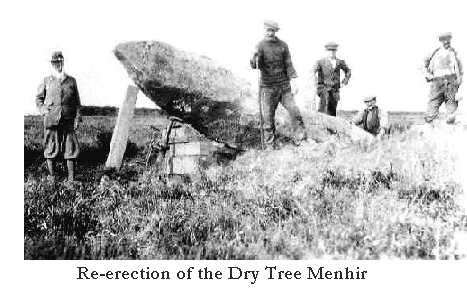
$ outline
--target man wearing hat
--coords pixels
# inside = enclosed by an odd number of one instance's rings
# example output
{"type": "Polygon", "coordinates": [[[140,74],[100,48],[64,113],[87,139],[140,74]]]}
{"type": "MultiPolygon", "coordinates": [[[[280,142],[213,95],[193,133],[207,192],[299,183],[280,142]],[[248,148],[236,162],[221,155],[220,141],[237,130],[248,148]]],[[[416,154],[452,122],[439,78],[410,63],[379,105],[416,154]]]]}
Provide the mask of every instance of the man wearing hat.
{"type": "Polygon", "coordinates": [[[351,121],[353,124],[361,126],[364,130],[375,136],[381,136],[385,133],[388,128],[388,117],[387,113],[381,110],[376,104],[376,97],[374,96],[364,97],[364,102],[366,106],[364,110],[359,112],[351,121]]]}
{"type": "Polygon", "coordinates": [[[264,125],[262,133],[264,133],[264,142],[269,148],[274,148],[275,138],[275,112],[280,102],[288,112],[291,118],[294,129],[294,141],[297,145],[298,142],[306,139],[305,126],[299,110],[295,102],[294,97],[298,90],[294,80],[297,76],[291,60],[291,56],[287,44],[274,34],[279,30],[279,26],[275,21],[264,21],[264,39],[257,44],[250,62],[251,68],[260,70],[259,86],[261,107],[260,111],[264,117],[264,125]]]}
{"type": "Polygon", "coordinates": [[[56,159],[61,155],[66,161],[69,181],[74,181],[74,171],[75,161],[79,154],[79,146],[75,132],[78,123],[81,122],[80,109],[81,104],[77,87],[76,80],[63,72],[64,58],[61,51],[57,51],[52,54],[51,62],[52,68],[52,74],[44,79],[40,85],[36,97],[36,105],[41,114],[44,118],[44,157],[46,158],[48,170],[50,175],[49,179],[55,182],[55,171],[54,167],[56,159]]]}
{"type": "Polygon", "coordinates": [[[427,81],[431,83],[429,99],[425,119],[426,123],[430,123],[439,116],[439,108],[444,102],[448,115],[446,122],[450,124],[455,123],[455,113],[457,109],[459,100],[456,96],[458,89],[462,82],[463,73],[462,64],[458,57],[457,52],[451,46],[452,33],[444,33],[439,35],[439,41],[441,42],[441,46],[435,50],[430,56],[425,59],[425,77],[427,81]]]}
{"type": "Polygon", "coordinates": [[[336,116],[337,105],[340,98],[339,91],[341,86],[347,85],[351,76],[351,71],[344,60],[338,59],[336,55],[338,44],[330,42],[325,45],[325,49],[329,52],[328,56],[317,61],[313,68],[312,72],[317,90],[317,94],[320,99],[318,111],[332,116],[336,116]],[[341,83],[340,70],[345,72],[345,76],[341,83]]]}

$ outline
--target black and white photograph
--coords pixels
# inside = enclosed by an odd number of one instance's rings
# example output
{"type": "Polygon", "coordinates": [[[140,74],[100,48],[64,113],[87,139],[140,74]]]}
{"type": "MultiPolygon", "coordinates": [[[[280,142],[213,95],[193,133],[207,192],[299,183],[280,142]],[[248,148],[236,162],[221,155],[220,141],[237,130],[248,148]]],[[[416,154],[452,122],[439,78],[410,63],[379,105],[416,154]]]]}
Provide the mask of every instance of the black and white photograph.
{"type": "MultiPolygon", "coordinates": [[[[276,264],[276,260],[349,261],[353,266],[352,279],[365,279],[364,267],[393,260],[405,263],[464,263],[467,258],[467,127],[464,74],[467,64],[467,23],[463,1],[212,1],[208,0],[192,1],[61,1],[16,1],[5,5],[16,25],[1,24],[9,30],[6,57],[16,67],[6,72],[12,92],[8,97],[18,99],[12,115],[23,117],[24,147],[23,190],[14,191],[21,204],[16,225],[23,237],[21,260],[32,264],[48,260],[233,260],[266,260],[276,264]]],[[[326,277],[308,267],[302,278],[348,279],[348,274],[334,271],[326,277]]],[[[4,170],[18,162],[18,152],[7,152],[4,170]]],[[[260,265],[265,278],[276,276],[260,265]]],[[[238,278],[246,277],[238,266],[238,278]]],[[[140,270],[142,279],[151,273],[140,270]]]]}

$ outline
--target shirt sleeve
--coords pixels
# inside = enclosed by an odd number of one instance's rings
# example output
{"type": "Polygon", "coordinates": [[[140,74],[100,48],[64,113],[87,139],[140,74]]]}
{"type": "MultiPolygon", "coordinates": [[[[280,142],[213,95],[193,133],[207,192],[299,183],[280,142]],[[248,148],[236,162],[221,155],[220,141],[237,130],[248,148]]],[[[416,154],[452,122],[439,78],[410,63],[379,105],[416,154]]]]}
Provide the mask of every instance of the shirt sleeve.
{"type": "Polygon", "coordinates": [[[287,45],[288,44],[284,44],[284,60],[288,77],[291,79],[292,78],[297,78],[297,74],[295,69],[293,66],[289,49],[287,45]]]}
{"type": "Polygon", "coordinates": [[[428,78],[432,78],[433,76],[433,72],[430,66],[431,66],[431,61],[435,55],[439,50],[440,49],[435,49],[435,50],[424,58],[423,67],[423,72],[425,77],[428,78]]]}

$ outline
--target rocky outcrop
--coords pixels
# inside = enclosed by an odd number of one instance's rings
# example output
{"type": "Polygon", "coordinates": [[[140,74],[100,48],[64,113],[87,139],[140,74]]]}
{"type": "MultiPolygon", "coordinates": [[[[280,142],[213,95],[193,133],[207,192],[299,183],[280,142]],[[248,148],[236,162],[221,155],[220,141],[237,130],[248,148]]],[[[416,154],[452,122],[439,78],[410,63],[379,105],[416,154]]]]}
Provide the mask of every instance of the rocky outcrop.
{"type": "MultiPolygon", "coordinates": [[[[230,71],[218,65],[209,58],[178,50],[166,43],[154,41],[142,41],[118,44],[113,53],[126,69],[130,77],[143,93],[170,115],[177,116],[213,141],[228,143],[238,147],[246,148],[258,146],[260,140],[259,133],[259,118],[257,96],[252,92],[251,85],[245,80],[236,76],[230,71]]],[[[339,118],[331,117],[318,113],[310,115],[304,115],[309,137],[317,141],[325,141],[330,134],[334,134],[348,141],[370,139],[371,135],[339,118]]]]}

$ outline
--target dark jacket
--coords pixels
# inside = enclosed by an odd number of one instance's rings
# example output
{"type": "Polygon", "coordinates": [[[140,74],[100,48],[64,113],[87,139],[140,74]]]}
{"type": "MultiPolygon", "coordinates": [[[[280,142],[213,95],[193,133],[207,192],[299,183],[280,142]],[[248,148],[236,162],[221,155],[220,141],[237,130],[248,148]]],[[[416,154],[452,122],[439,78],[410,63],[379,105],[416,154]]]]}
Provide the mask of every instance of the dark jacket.
{"type": "Polygon", "coordinates": [[[376,135],[380,132],[381,128],[388,129],[388,116],[387,112],[383,111],[376,105],[369,108],[365,108],[364,110],[359,112],[352,120],[355,125],[359,125],[366,131],[374,135],[376,135]]]}
{"type": "Polygon", "coordinates": [[[276,37],[269,39],[266,38],[257,44],[253,56],[250,61],[250,64],[253,69],[259,68],[261,72],[260,82],[260,86],[265,87],[285,84],[289,83],[291,78],[296,78],[297,75],[292,63],[290,53],[287,44],[283,41],[276,37]]]}
{"type": "Polygon", "coordinates": [[[333,69],[331,62],[327,57],[322,59],[318,60],[313,68],[313,73],[317,78],[317,84],[320,86],[330,87],[334,88],[339,89],[341,84],[340,81],[340,70],[344,71],[345,75],[344,81],[348,82],[351,76],[351,70],[347,65],[344,60],[336,59],[336,65],[333,69]]]}
{"type": "Polygon", "coordinates": [[[65,74],[65,77],[61,80],[53,76],[46,77],[39,87],[36,97],[36,105],[38,109],[45,109],[49,111],[44,117],[44,123],[46,128],[57,126],[61,118],[70,120],[75,118],[81,105],[78,91],[76,81],[73,77],[65,74]]]}

